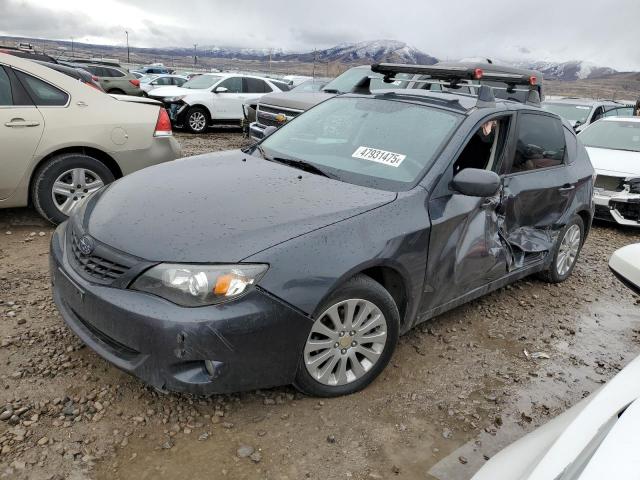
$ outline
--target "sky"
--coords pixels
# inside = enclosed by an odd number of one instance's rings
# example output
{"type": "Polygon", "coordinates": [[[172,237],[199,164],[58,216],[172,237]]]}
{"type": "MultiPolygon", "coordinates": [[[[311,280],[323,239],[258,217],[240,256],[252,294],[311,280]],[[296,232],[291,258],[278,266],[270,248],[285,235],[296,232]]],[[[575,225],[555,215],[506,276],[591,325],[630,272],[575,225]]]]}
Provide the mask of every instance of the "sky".
{"type": "Polygon", "coordinates": [[[7,35],[66,40],[123,46],[127,29],[131,46],[143,47],[190,46],[194,45],[284,49],[288,51],[309,51],[333,46],[340,43],[384,39],[403,41],[437,58],[454,60],[466,57],[489,57],[494,59],[557,61],[581,60],[622,70],[640,70],[640,0],[539,0],[526,2],[522,0],[406,0],[399,2],[368,0],[129,0],[0,0],[0,35],[7,35]]]}

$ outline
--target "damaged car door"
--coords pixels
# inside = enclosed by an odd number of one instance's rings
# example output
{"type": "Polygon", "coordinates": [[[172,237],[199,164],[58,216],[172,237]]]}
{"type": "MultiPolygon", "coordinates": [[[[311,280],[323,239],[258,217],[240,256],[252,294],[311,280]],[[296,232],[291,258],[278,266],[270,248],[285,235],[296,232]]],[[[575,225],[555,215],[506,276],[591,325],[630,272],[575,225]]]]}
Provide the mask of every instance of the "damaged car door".
{"type": "Polygon", "coordinates": [[[553,248],[559,231],[573,215],[573,211],[569,209],[576,192],[576,176],[571,174],[565,160],[567,156],[567,147],[563,125],[558,118],[543,113],[519,112],[517,119],[517,133],[514,152],[502,166],[503,186],[501,205],[501,231],[505,238],[510,251],[509,271],[528,266],[542,260],[545,254],[553,248]]]}

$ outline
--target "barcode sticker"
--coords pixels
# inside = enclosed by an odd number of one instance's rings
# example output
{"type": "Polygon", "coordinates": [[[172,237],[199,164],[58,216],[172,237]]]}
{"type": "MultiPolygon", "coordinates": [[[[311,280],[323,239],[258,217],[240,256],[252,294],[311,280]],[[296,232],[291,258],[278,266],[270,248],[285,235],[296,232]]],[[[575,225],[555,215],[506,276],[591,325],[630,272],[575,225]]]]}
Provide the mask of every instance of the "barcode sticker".
{"type": "Polygon", "coordinates": [[[369,147],[361,146],[352,154],[352,157],[371,161],[393,167],[398,167],[406,157],[406,155],[373,148],[369,147]]]}

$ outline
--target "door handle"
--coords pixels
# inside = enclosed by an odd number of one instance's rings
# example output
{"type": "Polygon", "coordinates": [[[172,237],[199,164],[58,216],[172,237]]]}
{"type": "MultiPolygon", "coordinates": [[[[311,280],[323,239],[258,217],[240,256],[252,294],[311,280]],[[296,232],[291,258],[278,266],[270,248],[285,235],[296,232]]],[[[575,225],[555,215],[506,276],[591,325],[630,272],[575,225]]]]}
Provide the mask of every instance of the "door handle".
{"type": "Polygon", "coordinates": [[[560,193],[561,192],[570,191],[575,189],[575,185],[567,184],[566,184],[559,188],[560,193]]]}
{"type": "Polygon", "coordinates": [[[38,126],[41,124],[39,122],[33,121],[25,121],[24,119],[20,118],[14,118],[4,124],[7,127],[17,128],[24,127],[33,127],[38,126]]]}

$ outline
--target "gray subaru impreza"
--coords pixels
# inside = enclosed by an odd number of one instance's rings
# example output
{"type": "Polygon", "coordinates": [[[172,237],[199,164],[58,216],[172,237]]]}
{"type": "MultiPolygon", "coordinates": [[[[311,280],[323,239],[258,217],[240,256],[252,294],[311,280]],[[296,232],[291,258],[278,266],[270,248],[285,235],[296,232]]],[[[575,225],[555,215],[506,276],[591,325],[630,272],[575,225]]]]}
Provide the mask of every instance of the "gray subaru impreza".
{"type": "MultiPolygon", "coordinates": [[[[195,156],[131,174],[91,195],[71,218],[56,230],[51,247],[51,274],[55,301],[67,325],[100,356],[158,389],[208,394],[292,384],[311,395],[332,396],[353,393],[373,381],[389,362],[401,334],[443,312],[527,276],[537,274],[551,282],[562,282],[571,274],[592,221],[592,169],[585,150],[571,128],[556,115],[539,109],[535,94],[525,103],[496,99],[491,88],[476,86],[477,95],[455,93],[455,87],[483,72],[439,71],[417,66],[434,81],[448,82],[448,91],[394,89],[369,91],[365,80],[353,93],[341,95],[315,106],[251,148],[195,156]]],[[[509,90],[535,83],[533,79],[502,78],[509,90]]],[[[386,81],[393,81],[393,67],[384,70],[386,81]]]]}

